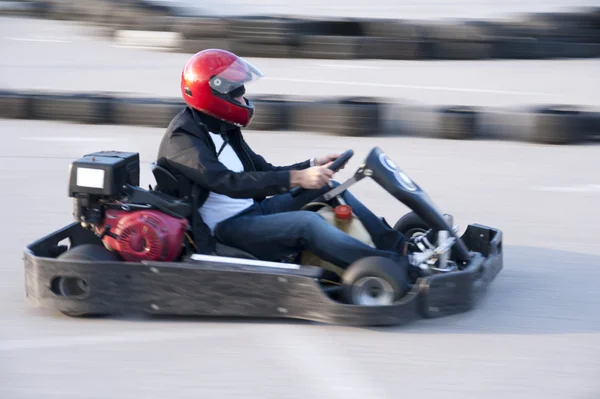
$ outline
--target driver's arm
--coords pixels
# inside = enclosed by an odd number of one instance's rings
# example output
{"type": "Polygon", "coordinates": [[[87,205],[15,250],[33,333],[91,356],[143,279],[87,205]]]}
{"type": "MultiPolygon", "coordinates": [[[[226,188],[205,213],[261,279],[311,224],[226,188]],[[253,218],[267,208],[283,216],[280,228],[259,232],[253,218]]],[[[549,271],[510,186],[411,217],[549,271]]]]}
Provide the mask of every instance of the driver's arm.
{"type": "Polygon", "coordinates": [[[258,170],[263,171],[272,171],[301,170],[309,168],[311,164],[310,160],[306,160],[301,162],[290,165],[284,166],[275,166],[266,161],[262,156],[254,152],[246,142],[242,136],[241,138],[241,143],[244,148],[250,157],[252,161],[258,170]]]}
{"type": "Polygon", "coordinates": [[[250,198],[265,197],[286,192],[291,188],[291,172],[287,170],[270,170],[254,172],[233,172],[220,163],[214,153],[203,140],[182,135],[178,137],[172,137],[168,152],[165,161],[172,167],[179,171],[192,181],[208,190],[234,198],[250,198]]]}

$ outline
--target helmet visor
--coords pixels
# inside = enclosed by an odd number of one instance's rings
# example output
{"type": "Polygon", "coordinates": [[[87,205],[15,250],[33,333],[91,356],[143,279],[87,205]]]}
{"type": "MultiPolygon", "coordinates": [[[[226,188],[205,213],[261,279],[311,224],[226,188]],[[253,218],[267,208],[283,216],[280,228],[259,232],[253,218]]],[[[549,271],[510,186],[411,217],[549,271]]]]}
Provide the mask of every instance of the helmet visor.
{"type": "Polygon", "coordinates": [[[239,57],[234,63],[218,74],[212,77],[209,82],[211,88],[216,91],[222,94],[228,94],[237,89],[248,84],[256,81],[263,77],[263,73],[257,68],[249,62],[239,57]]]}

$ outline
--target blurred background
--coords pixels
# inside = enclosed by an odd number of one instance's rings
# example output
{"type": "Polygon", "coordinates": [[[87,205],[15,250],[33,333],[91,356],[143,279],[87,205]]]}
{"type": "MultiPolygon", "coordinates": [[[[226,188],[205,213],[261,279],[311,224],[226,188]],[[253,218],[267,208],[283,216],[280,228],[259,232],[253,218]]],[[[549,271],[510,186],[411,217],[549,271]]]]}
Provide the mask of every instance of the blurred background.
{"type": "MultiPolygon", "coordinates": [[[[0,1],[0,181],[4,210],[0,258],[0,398],[193,398],[395,398],[401,395],[428,398],[600,398],[600,245],[600,147],[600,8],[597,1],[487,1],[329,0],[112,1],[102,0],[0,1]],[[206,48],[223,48],[249,59],[266,77],[247,87],[247,95],[256,102],[256,116],[245,137],[272,164],[286,164],[324,153],[354,149],[355,156],[337,178],[349,178],[373,146],[379,146],[462,227],[477,222],[502,229],[505,242],[504,268],[478,307],[465,314],[386,329],[365,329],[291,321],[149,318],[73,319],[29,306],[25,299],[22,247],[72,221],[72,203],[66,194],[68,164],[85,154],[106,149],[140,152],[143,186],[155,184],[147,165],[155,160],[158,144],[171,118],[183,107],[178,87],[182,67],[191,55],[206,48]]],[[[376,185],[365,180],[353,187],[354,194],[392,224],[408,210],[376,185]]]]}

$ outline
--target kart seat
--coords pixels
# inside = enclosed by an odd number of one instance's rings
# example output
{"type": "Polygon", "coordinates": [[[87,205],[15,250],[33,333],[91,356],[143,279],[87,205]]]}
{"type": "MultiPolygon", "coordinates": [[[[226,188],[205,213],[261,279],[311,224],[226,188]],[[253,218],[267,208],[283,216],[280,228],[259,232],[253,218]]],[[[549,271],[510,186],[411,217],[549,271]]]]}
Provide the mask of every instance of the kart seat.
{"type": "Polygon", "coordinates": [[[171,193],[176,196],[179,194],[179,182],[175,176],[165,168],[159,165],[156,162],[150,163],[150,167],[157,183],[158,188],[160,188],[160,191],[171,193]]]}
{"type": "Polygon", "coordinates": [[[157,191],[149,191],[136,186],[127,185],[123,190],[125,194],[129,196],[129,201],[140,204],[146,204],[154,207],[172,216],[186,218],[191,215],[191,205],[190,203],[157,191]]]}
{"type": "Polygon", "coordinates": [[[217,240],[215,250],[215,255],[219,256],[228,257],[247,259],[258,260],[255,256],[240,249],[226,245],[218,241],[217,240]]]}

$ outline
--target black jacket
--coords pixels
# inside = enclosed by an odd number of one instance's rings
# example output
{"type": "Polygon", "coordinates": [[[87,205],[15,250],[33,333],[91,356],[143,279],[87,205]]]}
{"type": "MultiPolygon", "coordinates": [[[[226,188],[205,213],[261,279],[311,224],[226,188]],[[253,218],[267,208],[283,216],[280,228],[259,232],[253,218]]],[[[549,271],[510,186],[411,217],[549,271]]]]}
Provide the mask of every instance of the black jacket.
{"type": "MultiPolygon", "coordinates": [[[[157,159],[157,163],[167,169],[179,179],[180,183],[179,193],[170,193],[182,198],[189,198],[196,209],[200,208],[211,191],[235,198],[252,198],[259,202],[269,196],[287,192],[290,188],[290,169],[298,170],[310,167],[310,160],[283,167],[273,166],[249,147],[238,127],[223,123],[207,115],[185,107],[170,123],[159,147],[157,159]],[[208,133],[209,131],[222,134],[224,138],[240,158],[245,171],[240,173],[233,172],[220,163],[217,156],[218,151],[208,133]]],[[[202,220],[199,212],[193,212],[192,223],[192,234],[199,253],[213,253],[215,242],[208,227],[202,220]]]]}

